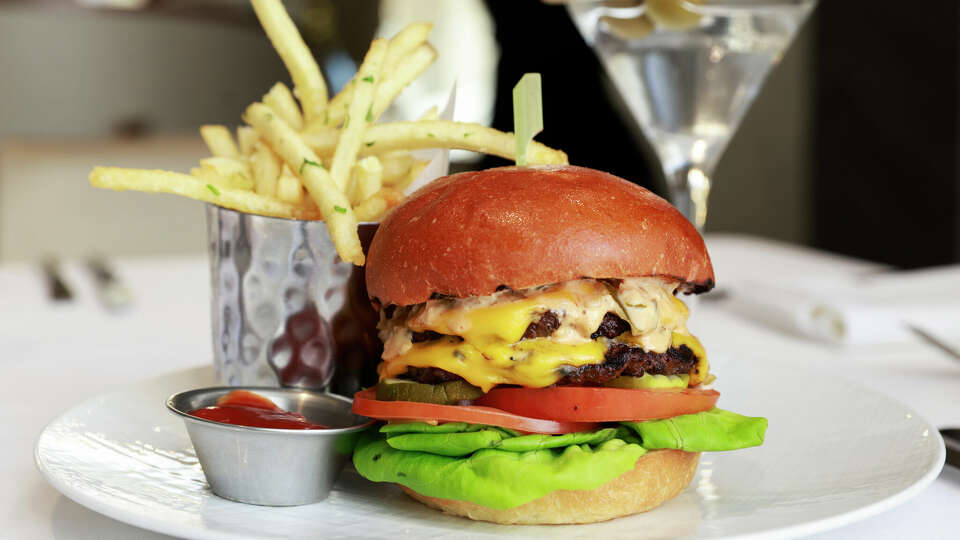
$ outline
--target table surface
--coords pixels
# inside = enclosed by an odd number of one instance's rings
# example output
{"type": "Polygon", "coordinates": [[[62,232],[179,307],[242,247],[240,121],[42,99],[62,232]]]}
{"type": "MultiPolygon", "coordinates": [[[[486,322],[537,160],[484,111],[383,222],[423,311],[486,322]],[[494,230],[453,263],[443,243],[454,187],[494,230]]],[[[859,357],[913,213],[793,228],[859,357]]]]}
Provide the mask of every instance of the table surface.
{"type": "MultiPolygon", "coordinates": [[[[9,433],[0,449],[0,537],[41,539],[168,538],[109,519],[72,502],[48,485],[34,465],[33,446],[44,426],[62,412],[84,400],[143,378],[210,363],[209,276],[205,257],[116,260],[114,269],[135,293],[135,305],[123,314],[109,314],[97,302],[91,279],[76,262],[66,261],[62,270],[76,297],[71,303],[53,304],[46,299],[45,285],[36,265],[10,264],[0,266],[0,391],[3,395],[2,420],[9,433]]],[[[843,347],[820,343],[765,327],[726,312],[720,302],[701,301],[694,306],[690,326],[713,354],[723,354],[743,363],[759,362],[778,363],[787,374],[791,365],[800,365],[844,377],[901,400],[939,427],[960,426],[960,363],[922,342],[877,346],[843,347]]],[[[825,281],[878,270],[875,264],[751,237],[714,234],[707,239],[720,285],[740,280],[808,278],[814,276],[825,281]]],[[[947,466],[938,479],[915,499],[880,515],[820,536],[824,538],[945,538],[957,536],[951,525],[960,506],[960,470],[947,466]]],[[[786,378],[777,384],[808,384],[786,378]]]]}

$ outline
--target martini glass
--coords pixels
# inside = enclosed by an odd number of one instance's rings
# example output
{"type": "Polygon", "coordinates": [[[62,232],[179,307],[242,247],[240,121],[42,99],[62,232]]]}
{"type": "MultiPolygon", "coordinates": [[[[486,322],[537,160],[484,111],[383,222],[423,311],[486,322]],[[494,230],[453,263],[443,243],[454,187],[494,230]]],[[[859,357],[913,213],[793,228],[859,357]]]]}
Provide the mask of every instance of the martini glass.
{"type": "Polygon", "coordinates": [[[779,61],[797,31],[815,5],[815,0],[573,0],[567,5],[570,14],[587,43],[592,46],[660,160],[672,203],[701,230],[705,222],[712,175],[722,153],[770,71],[779,61]]]}

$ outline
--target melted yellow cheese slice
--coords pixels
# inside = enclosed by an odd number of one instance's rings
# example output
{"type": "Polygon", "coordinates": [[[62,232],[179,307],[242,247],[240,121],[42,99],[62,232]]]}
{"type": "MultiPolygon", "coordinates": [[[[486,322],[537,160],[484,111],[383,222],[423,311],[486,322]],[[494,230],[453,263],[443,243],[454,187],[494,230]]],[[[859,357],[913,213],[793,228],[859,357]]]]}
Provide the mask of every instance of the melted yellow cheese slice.
{"type": "MultiPolygon", "coordinates": [[[[410,328],[417,331],[430,330],[446,335],[458,335],[473,343],[499,341],[505,343],[515,343],[521,339],[526,329],[537,315],[551,309],[571,314],[565,320],[573,321],[586,315],[581,307],[585,298],[598,297],[606,290],[595,282],[583,280],[571,283],[563,287],[517,299],[510,298],[488,305],[474,305],[470,302],[428,304],[420,313],[408,321],[410,328]]],[[[597,319],[595,326],[610,307],[605,304],[595,311],[603,311],[598,315],[588,314],[597,319]]]]}
{"type": "Polygon", "coordinates": [[[580,366],[602,362],[606,346],[599,341],[573,345],[561,344],[545,339],[526,340],[515,344],[499,344],[486,346],[481,349],[466,341],[460,342],[448,339],[443,341],[416,344],[405,354],[391,361],[380,364],[379,373],[381,379],[391,378],[406,372],[409,367],[436,367],[463,377],[468,382],[486,392],[498,384],[515,384],[535,388],[545,387],[553,384],[563,376],[559,371],[561,365],[580,366]]]}
{"type": "Polygon", "coordinates": [[[698,362],[694,369],[691,371],[689,385],[694,386],[699,384],[705,380],[709,374],[709,365],[706,353],[701,343],[695,336],[687,334],[673,333],[671,343],[673,347],[687,346],[697,358],[698,362]]]}
{"type": "Polygon", "coordinates": [[[498,340],[503,343],[516,343],[522,338],[525,331],[537,313],[544,310],[565,300],[570,301],[569,294],[555,293],[509,303],[500,304],[485,308],[473,310],[469,314],[469,328],[459,333],[466,341],[477,344],[485,344],[492,343],[498,340]]]}

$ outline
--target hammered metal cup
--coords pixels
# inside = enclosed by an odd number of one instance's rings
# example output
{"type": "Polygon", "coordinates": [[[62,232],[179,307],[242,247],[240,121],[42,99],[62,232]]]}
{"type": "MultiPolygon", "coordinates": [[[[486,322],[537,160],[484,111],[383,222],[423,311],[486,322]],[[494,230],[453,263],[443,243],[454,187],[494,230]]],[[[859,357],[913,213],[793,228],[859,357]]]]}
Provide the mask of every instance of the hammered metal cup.
{"type": "MultiPolygon", "coordinates": [[[[377,315],[367,299],[363,269],[342,261],[335,250],[324,222],[295,220],[254,215],[209,205],[207,215],[212,291],[212,328],[214,363],[219,379],[228,386],[280,386],[332,391],[350,397],[358,390],[376,382],[375,367],[382,351],[376,332],[377,315]]],[[[360,224],[359,232],[364,251],[368,248],[377,224],[360,224]]]]}

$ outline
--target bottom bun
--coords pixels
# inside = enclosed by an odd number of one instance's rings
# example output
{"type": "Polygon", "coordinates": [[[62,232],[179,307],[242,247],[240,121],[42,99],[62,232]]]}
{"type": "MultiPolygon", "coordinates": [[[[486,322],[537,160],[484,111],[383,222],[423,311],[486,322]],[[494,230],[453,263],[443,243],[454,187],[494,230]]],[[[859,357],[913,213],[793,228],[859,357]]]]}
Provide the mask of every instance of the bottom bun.
{"type": "Polygon", "coordinates": [[[442,499],[422,495],[401,485],[405,493],[428,506],[447,513],[472,519],[503,524],[577,524],[599,522],[650,510],[675,497],[689,485],[695,473],[701,454],[674,450],[657,450],[646,453],[638,459],[633,469],[593,490],[579,491],[562,490],[556,491],[515,508],[500,510],[488,508],[471,502],[442,499]]]}

